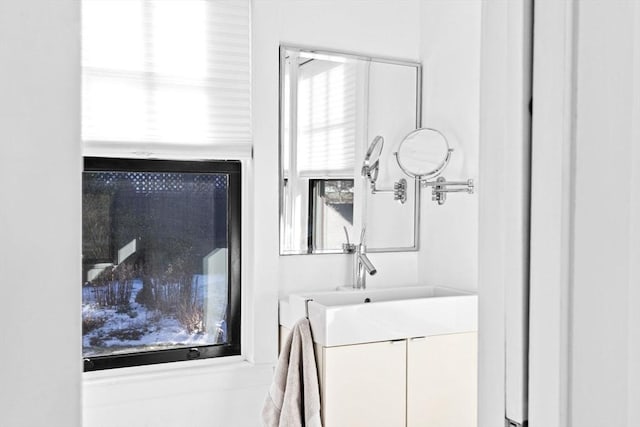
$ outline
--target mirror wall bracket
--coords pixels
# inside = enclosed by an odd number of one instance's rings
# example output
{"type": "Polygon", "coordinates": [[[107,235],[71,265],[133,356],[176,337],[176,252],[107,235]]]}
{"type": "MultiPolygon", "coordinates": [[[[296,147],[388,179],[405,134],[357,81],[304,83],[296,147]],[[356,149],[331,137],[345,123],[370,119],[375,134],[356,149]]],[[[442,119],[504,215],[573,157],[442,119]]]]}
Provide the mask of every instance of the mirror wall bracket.
{"type": "Polygon", "coordinates": [[[407,201],[407,180],[404,178],[402,178],[398,181],[394,182],[393,189],[381,189],[377,188],[375,182],[370,182],[371,194],[381,194],[392,193],[395,201],[397,201],[403,204],[407,201]]]}
{"type": "Polygon", "coordinates": [[[470,194],[474,194],[474,182],[471,178],[465,181],[446,181],[446,178],[440,176],[434,181],[421,181],[421,185],[424,187],[432,187],[432,200],[436,202],[440,205],[444,204],[446,200],[446,193],[458,193],[462,192],[470,194]]]}

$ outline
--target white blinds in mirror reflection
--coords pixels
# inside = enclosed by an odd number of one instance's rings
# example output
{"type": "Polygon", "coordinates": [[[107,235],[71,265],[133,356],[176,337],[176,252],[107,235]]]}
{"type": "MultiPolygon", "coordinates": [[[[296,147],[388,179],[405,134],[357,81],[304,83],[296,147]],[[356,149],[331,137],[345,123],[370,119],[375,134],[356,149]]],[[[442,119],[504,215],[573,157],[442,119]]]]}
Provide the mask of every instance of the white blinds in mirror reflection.
{"type": "Polygon", "coordinates": [[[164,146],[218,146],[233,151],[250,149],[250,13],[248,0],[82,0],[82,137],[86,144],[126,144],[128,148],[155,149],[164,146]]]}
{"type": "Polygon", "coordinates": [[[313,59],[300,60],[298,86],[298,135],[297,139],[298,149],[298,176],[311,178],[338,177],[352,177],[354,172],[355,151],[357,130],[358,105],[365,106],[364,102],[358,102],[357,79],[357,64],[353,62],[335,62],[313,59]]]}

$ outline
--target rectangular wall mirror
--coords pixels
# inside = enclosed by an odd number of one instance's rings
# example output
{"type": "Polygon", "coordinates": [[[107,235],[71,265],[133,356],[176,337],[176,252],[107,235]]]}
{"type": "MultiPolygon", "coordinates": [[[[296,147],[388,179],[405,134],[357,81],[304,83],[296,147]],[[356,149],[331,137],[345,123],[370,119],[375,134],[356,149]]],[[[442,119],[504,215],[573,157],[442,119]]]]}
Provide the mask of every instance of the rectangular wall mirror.
{"type": "Polygon", "coordinates": [[[378,187],[393,188],[394,182],[403,177],[393,155],[395,148],[406,134],[421,126],[421,67],[418,63],[288,46],[280,46],[280,254],[341,253],[347,240],[345,228],[352,243],[359,241],[361,228],[366,225],[366,243],[369,251],[375,252],[416,250],[419,219],[419,188],[408,178],[407,201],[402,204],[394,200],[393,194],[371,194],[368,183],[360,174],[367,147],[378,134],[385,139],[379,170],[378,187]]]}

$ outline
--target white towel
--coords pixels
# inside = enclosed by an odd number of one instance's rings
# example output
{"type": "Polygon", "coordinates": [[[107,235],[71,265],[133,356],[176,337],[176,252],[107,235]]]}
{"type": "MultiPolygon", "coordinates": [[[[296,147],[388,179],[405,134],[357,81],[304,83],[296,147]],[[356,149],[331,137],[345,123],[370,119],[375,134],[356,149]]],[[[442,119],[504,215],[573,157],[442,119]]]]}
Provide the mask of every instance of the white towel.
{"type": "Polygon", "coordinates": [[[262,420],[265,427],[321,427],[319,387],[311,332],[308,319],[304,318],[298,321],[287,338],[279,358],[272,383],[262,411],[262,420]]]}

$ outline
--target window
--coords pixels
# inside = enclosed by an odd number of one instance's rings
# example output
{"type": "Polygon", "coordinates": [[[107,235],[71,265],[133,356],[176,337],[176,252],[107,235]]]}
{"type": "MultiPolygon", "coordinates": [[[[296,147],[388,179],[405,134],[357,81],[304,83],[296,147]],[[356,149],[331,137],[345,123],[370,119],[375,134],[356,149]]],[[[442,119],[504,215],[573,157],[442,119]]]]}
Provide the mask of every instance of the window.
{"type": "Polygon", "coordinates": [[[353,225],[353,209],[354,179],[309,179],[309,195],[309,228],[307,232],[309,237],[309,244],[308,253],[318,252],[325,248],[340,247],[345,241],[345,228],[350,230],[353,225]]]}
{"type": "Polygon", "coordinates": [[[83,176],[83,307],[83,355],[85,359],[85,370],[101,369],[239,354],[240,346],[240,162],[203,162],[86,158],[83,176]]]}
{"type": "Polygon", "coordinates": [[[83,177],[83,264],[82,280],[83,350],[86,370],[92,370],[240,354],[240,159],[251,158],[250,85],[250,0],[82,0],[82,135],[85,166],[83,177]]]}

